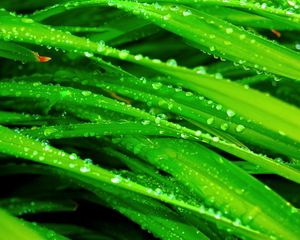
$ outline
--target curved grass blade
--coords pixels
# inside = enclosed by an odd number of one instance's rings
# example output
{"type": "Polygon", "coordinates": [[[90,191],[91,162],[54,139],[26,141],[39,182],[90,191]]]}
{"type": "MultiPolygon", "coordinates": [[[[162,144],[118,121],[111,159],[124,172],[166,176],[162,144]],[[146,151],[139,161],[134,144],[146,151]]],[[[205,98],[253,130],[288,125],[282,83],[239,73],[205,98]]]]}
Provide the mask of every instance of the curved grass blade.
{"type": "Polygon", "coordinates": [[[0,225],[1,229],[0,234],[0,239],[2,240],[11,239],[26,240],[30,239],[41,240],[49,240],[54,238],[58,240],[67,240],[68,238],[59,235],[54,232],[44,228],[38,226],[17,218],[11,215],[4,210],[0,208],[0,225]]]}
{"type": "Polygon", "coordinates": [[[120,140],[120,144],[157,167],[171,174],[193,191],[206,200],[208,204],[213,206],[226,215],[228,214],[240,224],[245,224],[250,226],[254,229],[264,232],[282,239],[297,239],[299,232],[298,226],[300,222],[300,215],[299,211],[288,203],[278,195],[234,165],[222,157],[200,145],[181,140],[159,139],[126,138],[120,140]],[[178,145],[181,145],[181,151],[176,150],[178,145]]]}

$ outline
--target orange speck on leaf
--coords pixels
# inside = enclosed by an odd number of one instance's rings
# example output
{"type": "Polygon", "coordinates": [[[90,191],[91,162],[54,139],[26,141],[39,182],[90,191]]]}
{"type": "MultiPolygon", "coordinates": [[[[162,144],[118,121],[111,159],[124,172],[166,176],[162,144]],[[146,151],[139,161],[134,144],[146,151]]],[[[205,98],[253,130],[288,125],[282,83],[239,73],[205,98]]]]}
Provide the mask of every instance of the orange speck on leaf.
{"type": "Polygon", "coordinates": [[[46,56],[38,56],[39,61],[42,62],[47,62],[51,60],[51,58],[46,56]]]}
{"type": "Polygon", "coordinates": [[[37,60],[37,61],[42,62],[47,62],[51,60],[51,57],[44,56],[40,56],[37,52],[33,52],[37,60]]]}
{"type": "Polygon", "coordinates": [[[281,33],[278,31],[274,29],[271,30],[273,34],[277,36],[279,39],[281,37],[281,33]]]}

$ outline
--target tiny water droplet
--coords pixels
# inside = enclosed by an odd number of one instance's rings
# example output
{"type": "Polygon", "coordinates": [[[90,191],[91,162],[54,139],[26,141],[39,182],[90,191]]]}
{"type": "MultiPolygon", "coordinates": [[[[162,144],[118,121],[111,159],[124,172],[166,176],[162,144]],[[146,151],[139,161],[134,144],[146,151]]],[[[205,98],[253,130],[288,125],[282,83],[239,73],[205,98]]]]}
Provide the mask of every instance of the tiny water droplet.
{"type": "Polygon", "coordinates": [[[233,29],[231,28],[226,28],[226,30],[225,30],[227,34],[231,34],[233,31],[233,29]]]}
{"type": "Polygon", "coordinates": [[[136,55],[135,55],[134,59],[135,57],[135,60],[140,61],[138,60],[142,60],[143,56],[140,54],[136,55]]]}
{"type": "Polygon", "coordinates": [[[214,120],[214,118],[212,117],[208,119],[207,120],[207,124],[209,125],[213,124],[214,120]]]}
{"type": "Polygon", "coordinates": [[[85,173],[90,172],[90,168],[87,166],[85,165],[81,167],[80,170],[81,172],[85,173]]]}
{"type": "Polygon", "coordinates": [[[195,130],[195,136],[199,137],[200,135],[201,137],[202,131],[201,130],[197,130],[196,132],[195,130]]]}
{"type": "Polygon", "coordinates": [[[78,157],[75,153],[71,153],[73,154],[70,154],[69,158],[72,160],[76,160],[78,157]]]}
{"type": "Polygon", "coordinates": [[[154,82],[156,83],[152,83],[152,88],[156,90],[160,89],[162,87],[162,83],[158,82],[154,82]]]}
{"type": "Polygon", "coordinates": [[[224,131],[226,131],[229,127],[230,126],[226,123],[224,123],[221,125],[221,129],[224,131]]]}
{"type": "Polygon", "coordinates": [[[91,95],[91,91],[82,91],[82,95],[85,96],[90,96],[91,95]]]}
{"type": "Polygon", "coordinates": [[[128,54],[129,56],[129,51],[127,50],[121,50],[119,53],[119,55],[120,59],[124,59],[127,58],[128,54]]]}
{"type": "Polygon", "coordinates": [[[144,125],[148,125],[152,122],[149,120],[145,119],[141,121],[141,124],[144,125]]]}
{"type": "Polygon", "coordinates": [[[167,63],[166,61],[167,65],[175,67],[176,65],[177,67],[177,63],[175,59],[169,59],[168,61],[167,59],[167,63]]]}
{"type": "Polygon", "coordinates": [[[213,137],[213,139],[212,139],[214,142],[218,142],[220,140],[219,137],[213,137]]]}
{"type": "Polygon", "coordinates": [[[114,183],[120,183],[122,179],[121,176],[117,175],[111,179],[111,182],[114,183]]]}
{"type": "Polygon", "coordinates": [[[89,58],[92,57],[93,57],[93,53],[88,52],[84,52],[84,55],[89,58]]]}
{"type": "Polygon", "coordinates": [[[183,16],[186,16],[184,17],[189,16],[192,14],[191,10],[187,9],[183,11],[183,16]]]}
{"type": "Polygon", "coordinates": [[[235,116],[236,113],[232,110],[228,109],[226,112],[226,113],[228,117],[232,117],[235,116]]]}
{"type": "Polygon", "coordinates": [[[241,132],[245,130],[245,127],[242,125],[237,125],[236,130],[236,131],[240,133],[241,132]]]}
{"type": "Polygon", "coordinates": [[[223,108],[222,105],[218,104],[217,106],[216,104],[216,108],[217,110],[221,110],[223,108]]]}

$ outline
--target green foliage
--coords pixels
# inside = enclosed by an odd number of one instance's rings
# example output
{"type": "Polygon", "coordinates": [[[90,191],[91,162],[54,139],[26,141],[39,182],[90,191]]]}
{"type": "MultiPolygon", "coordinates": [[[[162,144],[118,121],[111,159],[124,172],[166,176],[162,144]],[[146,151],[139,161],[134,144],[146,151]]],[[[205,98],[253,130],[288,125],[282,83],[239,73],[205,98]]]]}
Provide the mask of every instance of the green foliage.
{"type": "Polygon", "coordinates": [[[0,106],[0,182],[14,181],[18,183],[4,190],[0,200],[0,239],[187,239],[260,239],[297,240],[300,235],[299,189],[300,177],[300,103],[299,99],[300,61],[299,23],[300,19],[299,1],[242,1],[200,0],[190,1],[152,0],[134,1],[112,0],[54,1],[41,3],[30,0],[25,3],[17,0],[0,2],[0,55],[1,59],[0,106]],[[89,214],[88,220],[79,216],[89,214]]]}

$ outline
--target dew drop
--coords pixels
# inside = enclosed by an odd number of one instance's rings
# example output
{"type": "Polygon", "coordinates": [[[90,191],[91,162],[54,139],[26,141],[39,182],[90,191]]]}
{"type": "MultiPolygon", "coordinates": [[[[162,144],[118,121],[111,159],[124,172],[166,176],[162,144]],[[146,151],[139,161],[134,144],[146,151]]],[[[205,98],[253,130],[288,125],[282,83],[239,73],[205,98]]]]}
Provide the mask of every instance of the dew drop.
{"type": "Polygon", "coordinates": [[[129,51],[127,50],[121,50],[119,53],[119,55],[120,59],[124,59],[127,58],[128,54],[129,56],[129,51]]]}
{"type": "Polygon", "coordinates": [[[93,57],[93,53],[88,52],[84,52],[84,55],[89,58],[92,57],[93,57]]]}
{"type": "Polygon", "coordinates": [[[226,112],[227,116],[230,117],[231,117],[235,116],[235,112],[232,110],[228,109],[226,112]]]}
{"type": "Polygon", "coordinates": [[[156,90],[158,90],[162,87],[162,83],[158,82],[154,82],[156,83],[152,83],[152,88],[156,90]]]}
{"type": "Polygon", "coordinates": [[[166,64],[167,62],[167,65],[175,67],[177,66],[177,63],[175,59],[171,59],[167,60],[166,64]]]}
{"type": "Polygon", "coordinates": [[[189,16],[192,14],[191,10],[187,9],[183,11],[183,16],[186,16],[184,17],[189,16]]]}
{"type": "Polygon", "coordinates": [[[98,45],[97,51],[99,52],[103,52],[105,49],[105,42],[102,40],[101,40],[98,45]]]}
{"type": "Polygon", "coordinates": [[[226,123],[223,123],[220,128],[224,131],[226,131],[229,127],[230,126],[226,123]]]}
{"type": "Polygon", "coordinates": [[[221,110],[223,108],[222,105],[218,104],[217,106],[216,104],[216,108],[217,110],[221,110]]]}
{"type": "Polygon", "coordinates": [[[120,183],[122,179],[121,176],[117,175],[111,179],[111,182],[114,183],[120,183]]]}
{"type": "Polygon", "coordinates": [[[214,118],[212,117],[208,119],[207,120],[207,124],[209,125],[213,124],[214,120],[214,118]]]}
{"type": "Polygon", "coordinates": [[[88,96],[92,95],[91,94],[91,91],[82,91],[82,95],[87,97],[88,96]]]}
{"type": "Polygon", "coordinates": [[[21,21],[25,23],[33,23],[34,22],[33,19],[27,18],[22,18],[21,21]]]}
{"type": "Polygon", "coordinates": [[[87,166],[82,166],[80,169],[81,172],[85,173],[90,172],[90,168],[87,166]]]}
{"type": "Polygon", "coordinates": [[[78,157],[75,153],[71,153],[73,154],[70,154],[69,158],[72,160],[76,160],[78,157]]]}
{"type": "Polygon", "coordinates": [[[195,70],[197,74],[206,74],[206,68],[202,66],[198,66],[200,67],[196,67],[192,70],[195,70]]]}
{"type": "Polygon", "coordinates": [[[44,135],[47,136],[48,136],[58,131],[57,130],[57,129],[53,127],[46,127],[48,128],[44,129],[44,135]]]}
{"type": "Polygon", "coordinates": [[[236,132],[240,132],[239,133],[245,130],[245,127],[242,125],[237,125],[236,130],[236,132]]]}
{"type": "Polygon", "coordinates": [[[141,121],[141,124],[144,125],[148,125],[152,122],[149,120],[145,119],[141,121]]]}
{"type": "Polygon", "coordinates": [[[180,134],[181,138],[186,139],[188,138],[187,134],[183,133],[180,134]]]}
{"type": "Polygon", "coordinates": [[[231,28],[226,28],[226,30],[225,30],[227,34],[231,34],[233,31],[233,29],[231,28]]]}
{"type": "Polygon", "coordinates": [[[135,60],[140,61],[138,60],[142,60],[143,56],[140,54],[136,55],[135,55],[134,59],[135,57],[135,60]]]}

